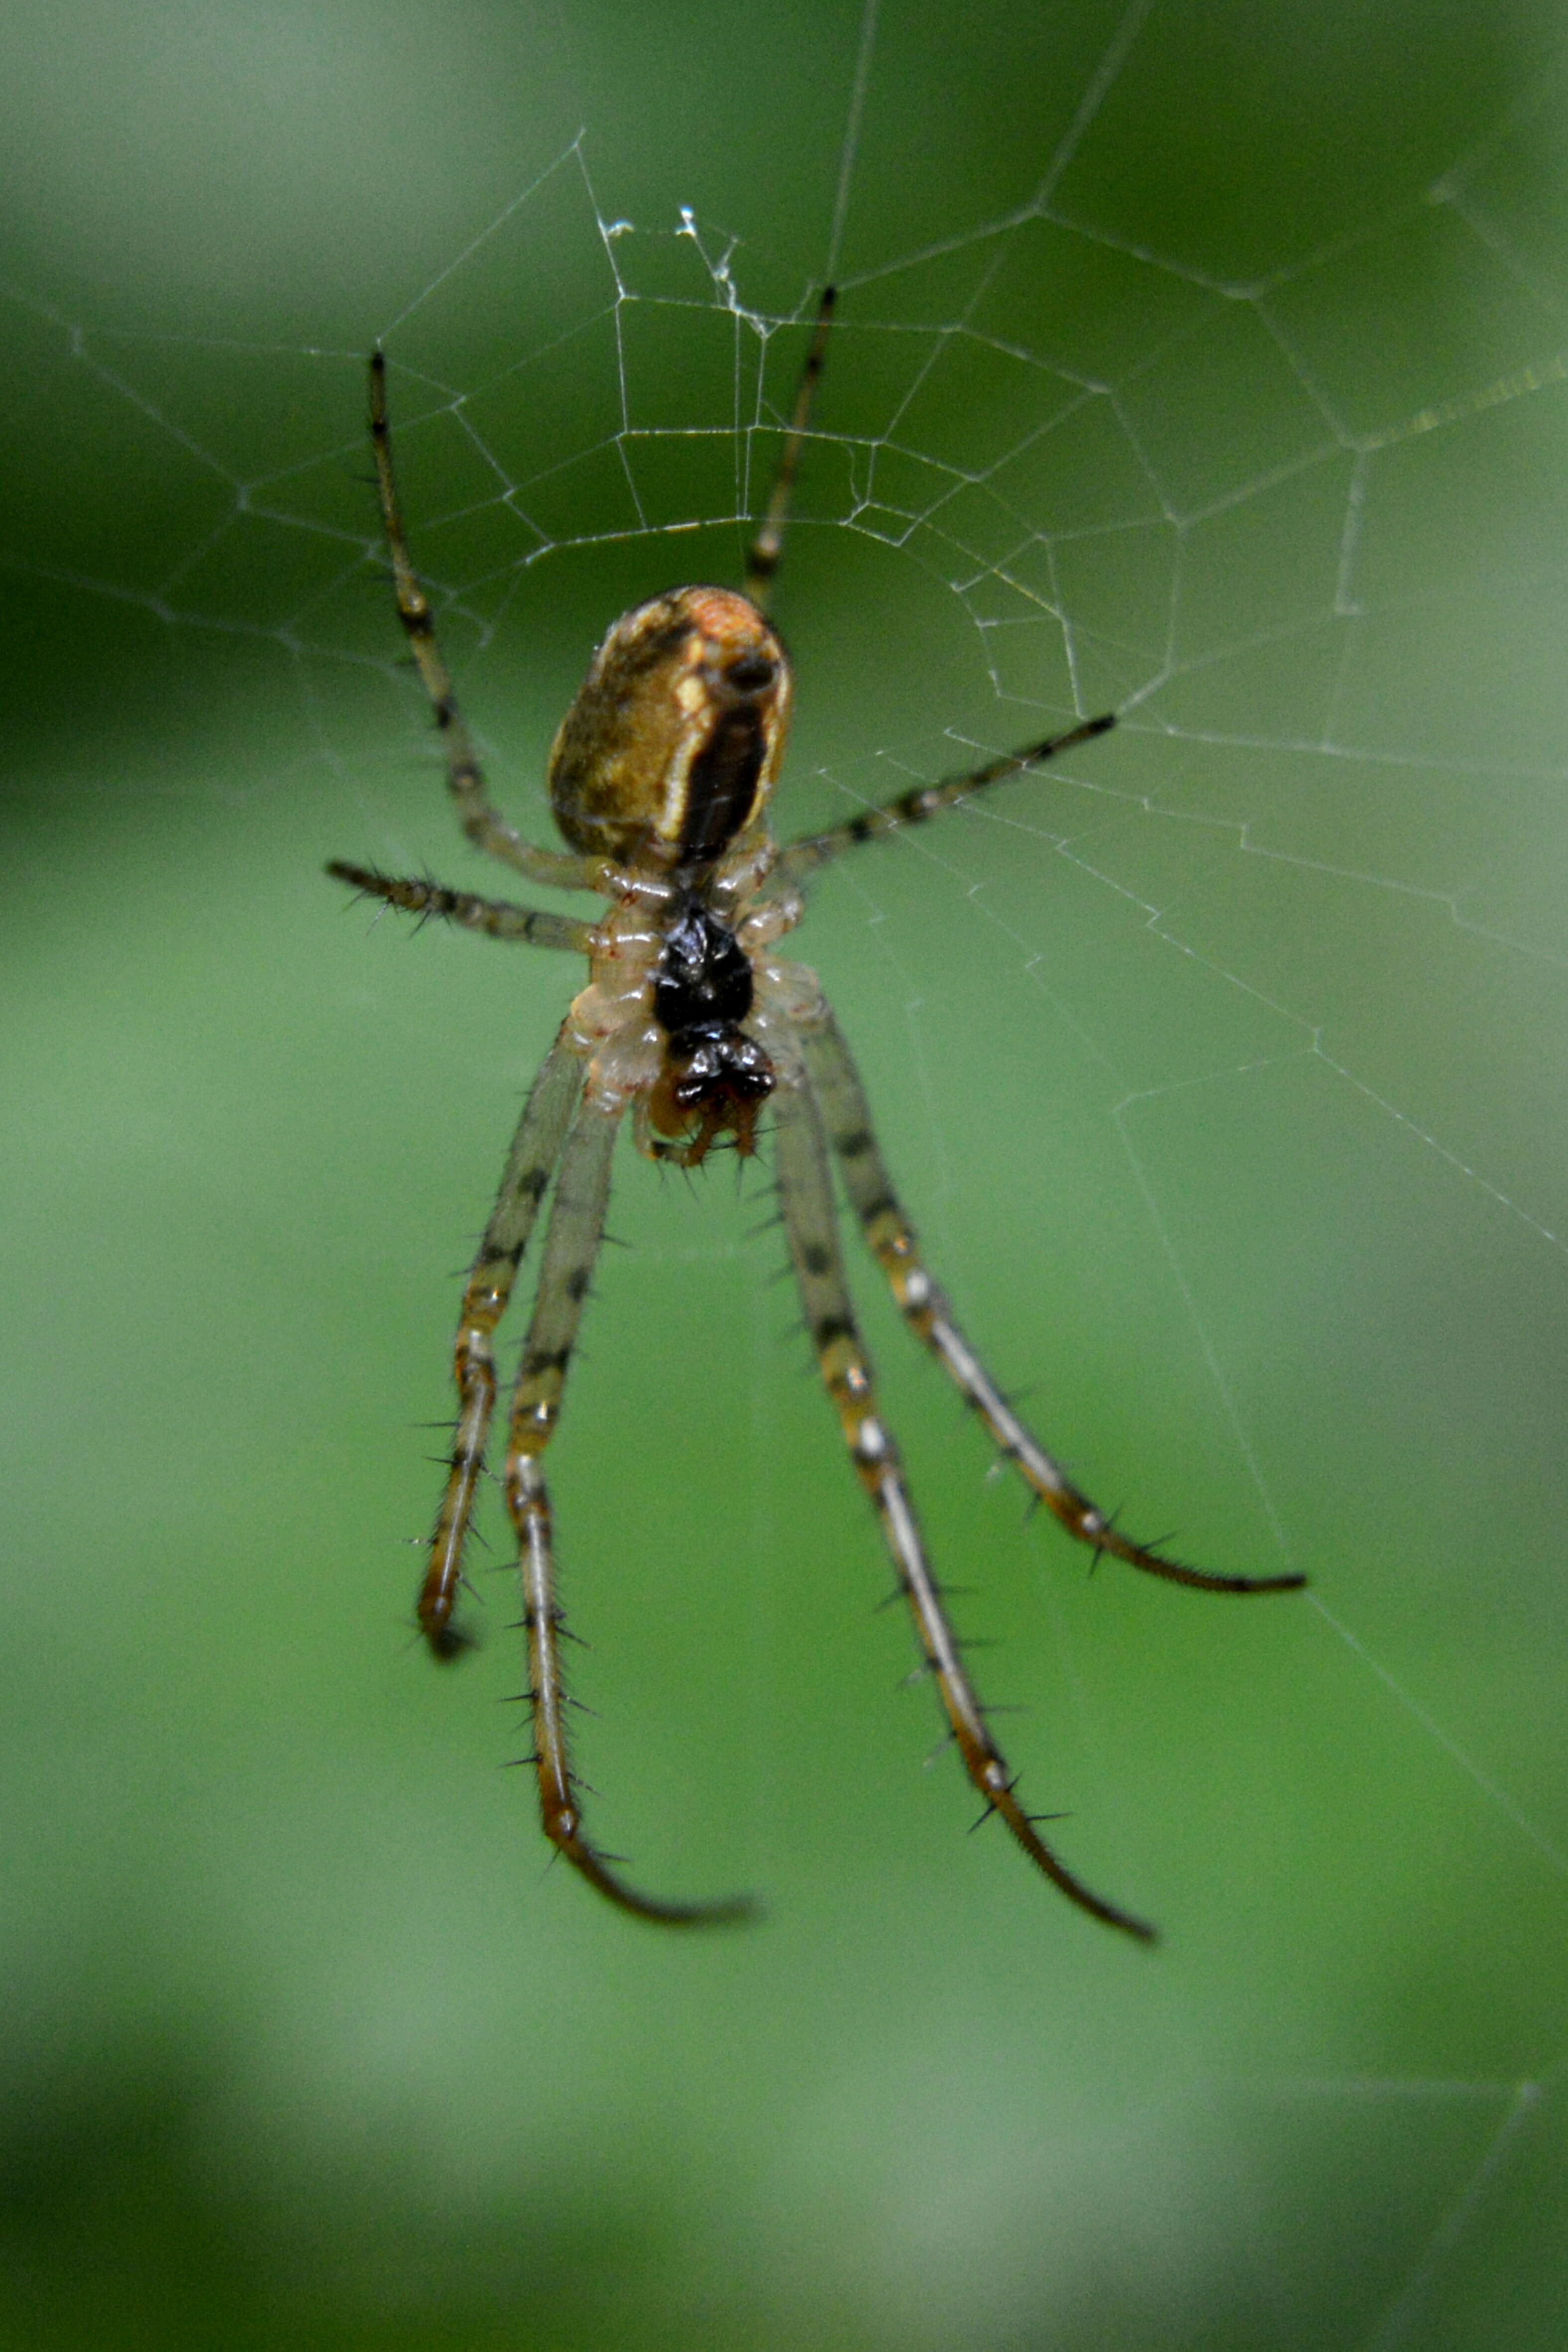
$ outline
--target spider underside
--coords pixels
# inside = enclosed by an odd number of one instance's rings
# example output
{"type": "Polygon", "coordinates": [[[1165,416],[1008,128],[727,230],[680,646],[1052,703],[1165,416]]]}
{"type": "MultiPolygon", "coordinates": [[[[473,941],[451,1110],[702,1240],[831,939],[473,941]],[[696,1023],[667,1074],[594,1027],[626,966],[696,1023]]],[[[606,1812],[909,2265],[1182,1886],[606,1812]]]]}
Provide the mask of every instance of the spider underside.
{"type": "Polygon", "coordinates": [[[1153,1928],[1092,1892],[1056,1854],[1024,1806],[967,1672],[925,1551],[895,1443],[881,1418],[840,1250],[833,1166],[907,1324],[948,1373],[1033,1493],[1077,1539],[1155,1576],[1215,1592],[1293,1590],[1304,1578],[1212,1576],[1131,1541],[1082,1493],[1015,1414],[957,1327],[894,1193],[852,1057],[812,971],[774,952],[803,914],[802,880],[847,850],[941,812],[1112,728],[1110,715],[778,846],[766,822],[790,716],[792,670],[766,611],[834,310],[831,288],[823,294],[768,510],[749,551],[744,593],[706,585],[676,589],[622,616],[605,639],[551,749],[550,798],[565,852],[527,843],[491,805],[408,549],[392,469],[382,353],[370,362],[370,426],[397,605],[444,743],[448,785],[468,840],[539,885],[596,892],[609,902],[598,922],[574,919],[336,861],[328,871],[371,897],[498,937],[587,955],[590,984],[575,998],[529,1094],[462,1302],[454,1359],[459,1411],[417,1616],[431,1650],[445,1660],[467,1646],[454,1617],[497,1393],[493,1341],[547,1191],[554,1183],[534,1306],[510,1410],[502,1487],[519,1550],[536,1770],[546,1836],[601,1894],[643,1918],[675,1925],[743,1917],[750,1901],[664,1902],[635,1890],[588,1836],[569,1752],[549,1507],[542,1469],[607,1213],[612,1146],[625,1113],[645,1154],[695,1168],[720,1141],[750,1157],[764,1107],[771,1111],[780,1208],[809,1331],[858,1477],[875,1506],[923,1655],[970,1781],[1038,1867],[1084,1911],[1146,1942],[1153,1928]]]}

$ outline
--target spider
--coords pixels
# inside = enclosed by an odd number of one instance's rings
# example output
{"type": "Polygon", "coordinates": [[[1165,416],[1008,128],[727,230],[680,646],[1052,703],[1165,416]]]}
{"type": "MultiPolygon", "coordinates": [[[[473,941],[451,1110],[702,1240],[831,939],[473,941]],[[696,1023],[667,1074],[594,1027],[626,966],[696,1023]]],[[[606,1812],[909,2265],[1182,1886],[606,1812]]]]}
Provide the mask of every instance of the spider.
{"type": "Polygon", "coordinates": [[[394,477],[382,352],[370,359],[370,432],[398,610],[444,748],[446,780],[466,837],[537,884],[599,893],[609,905],[596,923],[333,861],[327,871],[362,894],[503,940],[586,954],[591,967],[529,1092],[462,1302],[454,1355],[458,1412],[417,1616],[430,1650],[444,1661],[469,1646],[454,1616],[497,1392],[493,1341],[548,1189],[555,1183],[531,1318],[512,1399],[502,1487],[519,1550],[537,1780],[546,1837],[601,1895],[643,1919],[682,1926],[746,1916],[750,1901],[665,1902],[638,1891],[589,1836],[570,1756],[549,1507],[542,1471],[606,1218],[613,1144],[626,1112],[643,1154],[695,1170],[722,1140],[750,1158],[763,1106],[770,1107],[779,1205],[810,1338],[857,1475],[874,1504],[923,1654],[970,1781],[1037,1867],[1083,1911],[1144,1942],[1154,1929],[1093,1892],[1060,1858],[1023,1804],[964,1664],[925,1549],[894,1440],[881,1417],[840,1250],[832,1163],[905,1320],[985,1423],[1001,1454],[1072,1537],[1152,1575],[1210,1591],[1249,1593],[1300,1588],[1305,1578],[1210,1575],[1132,1540],[1079,1489],[1015,1413],[965,1337],[922,1258],[883,1157],[853,1059],[812,971],[775,952],[803,914],[802,882],[844,852],[922,821],[1109,730],[1109,714],[778,846],[767,823],[791,710],[792,666],[767,613],[835,305],[824,290],[765,517],[750,545],[742,593],[709,584],[677,587],[623,614],[608,633],[555,739],[548,766],[551,805],[566,851],[530,845],[492,807],[408,547],[394,477]]]}

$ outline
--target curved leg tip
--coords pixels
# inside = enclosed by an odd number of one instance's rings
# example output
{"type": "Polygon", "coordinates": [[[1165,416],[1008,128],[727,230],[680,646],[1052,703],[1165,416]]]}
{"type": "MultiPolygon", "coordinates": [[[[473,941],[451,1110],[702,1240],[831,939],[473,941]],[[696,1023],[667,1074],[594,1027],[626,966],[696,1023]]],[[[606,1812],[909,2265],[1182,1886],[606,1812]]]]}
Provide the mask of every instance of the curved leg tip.
{"type": "Polygon", "coordinates": [[[577,1865],[598,1889],[631,1915],[653,1925],[681,1928],[706,1928],[754,1925],[766,1915],[760,1901],[747,1895],[707,1902],[667,1902],[643,1895],[600,1866],[590,1869],[580,1860],[577,1865]]]}
{"type": "Polygon", "coordinates": [[[448,1664],[477,1649],[479,1645],[476,1638],[452,1622],[448,1622],[440,1625],[421,1627],[430,1654],[439,1662],[448,1664]]]}
{"type": "Polygon", "coordinates": [[[680,1927],[722,1927],[754,1923],[764,1915],[760,1902],[747,1895],[707,1902],[668,1902],[642,1894],[611,1867],[610,1859],[594,1851],[577,1834],[553,1834],[547,1823],[547,1832],[557,1850],[601,1895],[632,1916],[654,1925],[680,1927]]]}
{"type": "Polygon", "coordinates": [[[685,1916],[678,1923],[700,1927],[756,1926],[767,1916],[766,1905],[758,1897],[744,1895],[707,1904],[679,1906],[685,1916]]]}

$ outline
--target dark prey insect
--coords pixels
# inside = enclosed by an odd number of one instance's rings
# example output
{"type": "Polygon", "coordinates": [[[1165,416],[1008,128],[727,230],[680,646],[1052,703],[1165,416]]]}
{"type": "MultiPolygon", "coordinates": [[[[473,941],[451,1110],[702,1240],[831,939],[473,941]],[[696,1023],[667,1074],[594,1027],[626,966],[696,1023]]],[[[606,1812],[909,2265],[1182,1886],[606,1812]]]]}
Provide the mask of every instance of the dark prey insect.
{"type": "Polygon", "coordinates": [[[586,955],[591,968],[530,1091],[464,1296],[455,1350],[458,1415],[417,1616],[432,1652],[447,1660],[465,1646],[454,1614],[497,1391],[492,1342],[548,1190],[555,1183],[533,1310],[511,1406],[502,1485],[519,1550],[538,1787],[546,1836],[601,1894],[641,1917],[676,1925],[736,1919],[748,1904],[656,1901],[633,1888],[589,1837],[569,1753],[549,1502],[542,1470],[606,1217],[612,1147],[626,1112],[644,1154],[696,1169],[720,1141],[750,1157],[764,1108],[769,1112],[783,1223],[819,1365],[858,1476],[875,1506],[922,1651],[970,1781],[1040,1870],[1086,1912],[1141,1939],[1154,1930],[1093,1893],[1061,1860],[1024,1806],[965,1668],[924,1544],[895,1444],[880,1415],[840,1251],[832,1163],[906,1322],[977,1410],[1004,1457],[1073,1537],[1153,1575],[1209,1591],[1249,1593],[1299,1587],[1301,1577],[1211,1576],[1132,1541],[1080,1490],[1019,1419],[959,1329],[896,1198],[852,1058],[813,972],[776,951],[803,914],[802,882],[841,853],[938,814],[1111,729],[1109,714],[778,846],[767,822],[791,711],[792,667],[766,614],[835,302],[824,292],[766,516],[750,547],[743,593],[715,586],[681,586],[627,613],[612,627],[556,737],[548,767],[551,804],[566,851],[532,846],[491,805],[409,551],[394,481],[382,353],[370,361],[370,425],[398,609],[441,733],[449,787],[466,837],[537,884],[596,892],[609,903],[598,920],[576,919],[335,861],[328,871],[364,894],[502,939],[586,955]]]}

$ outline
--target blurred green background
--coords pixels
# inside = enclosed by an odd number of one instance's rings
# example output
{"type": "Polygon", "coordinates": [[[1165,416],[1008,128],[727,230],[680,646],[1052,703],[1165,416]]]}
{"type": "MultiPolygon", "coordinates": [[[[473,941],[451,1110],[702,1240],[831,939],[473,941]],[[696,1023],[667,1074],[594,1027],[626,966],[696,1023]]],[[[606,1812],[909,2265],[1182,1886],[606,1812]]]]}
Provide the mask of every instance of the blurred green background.
{"type": "Polygon", "coordinates": [[[1530,2347],[1561,2340],[1568,1834],[1563,1723],[1568,213],[1554,13],[1465,6],[11,5],[0,34],[5,169],[4,2339],[22,2346],[1530,2347]],[[1310,1573],[1311,1596],[1234,1605],[1102,1571],[986,1475],[988,1457],[867,1280],[862,1285],[894,1420],[1001,1728],[1065,1853],[1096,1886],[1162,1923],[1152,1955],[1074,1914],[973,1811],[794,1325],[761,1176],[687,1184],[622,1160],[610,1251],[552,1465],[581,1759],[609,1846],[671,1894],[757,1887],[765,1925],[709,1938],[661,1937],[546,1867],[499,1702],[520,1680],[499,1514],[476,1617],[485,1639],[460,1674],[438,1675],[407,1633],[456,1272],[486,1213],[523,1088],[576,982],[566,962],[346,912],[320,868],[332,855],[494,886],[458,841],[376,556],[362,443],[364,354],[385,338],[415,549],[497,786],[543,832],[539,780],[596,636],[635,597],[679,578],[736,578],[812,288],[846,288],[779,614],[799,663],[799,721],[779,818],[788,830],[1112,704],[1124,725],[1041,779],[823,879],[802,946],[853,1036],[908,1201],[977,1339],[1051,1443],[1139,1530],[1218,1568],[1310,1573]]]}

